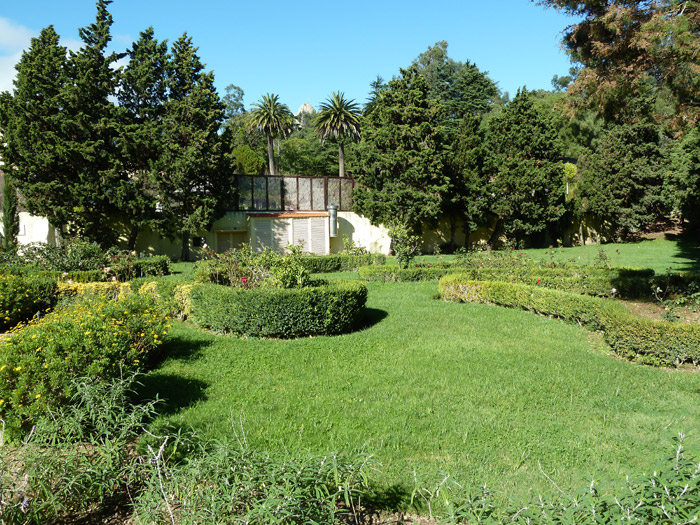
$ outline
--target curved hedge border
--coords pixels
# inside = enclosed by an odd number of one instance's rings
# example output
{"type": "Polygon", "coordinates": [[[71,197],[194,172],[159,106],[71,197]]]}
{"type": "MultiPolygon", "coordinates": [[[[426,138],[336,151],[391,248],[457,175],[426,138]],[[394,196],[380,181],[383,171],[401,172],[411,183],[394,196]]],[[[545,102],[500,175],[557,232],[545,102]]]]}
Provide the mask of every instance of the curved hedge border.
{"type": "Polygon", "coordinates": [[[452,274],[440,280],[440,293],[445,300],[491,304],[523,309],[576,322],[603,331],[606,340],[615,354],[646,364],[676,366],[687,362],[700,363],[700,325],[649,320],[632,314],[621,304],[614,301],[532,286],[505,282],[473,281],[465,274],[452,274]]]}
{"type": "Polygon", "coordinates": [[[315,335],[331,335],[350,331],[357,322],[366,302],[367,292],[365,285],[354,281],[339,281],[325,286],[287,289],[268,287],[247,290],[212,284],[200,284],[193,286],[189,292],[193,321],[200,326],[218,331],[253,336],[288,338],[315,335]]]}

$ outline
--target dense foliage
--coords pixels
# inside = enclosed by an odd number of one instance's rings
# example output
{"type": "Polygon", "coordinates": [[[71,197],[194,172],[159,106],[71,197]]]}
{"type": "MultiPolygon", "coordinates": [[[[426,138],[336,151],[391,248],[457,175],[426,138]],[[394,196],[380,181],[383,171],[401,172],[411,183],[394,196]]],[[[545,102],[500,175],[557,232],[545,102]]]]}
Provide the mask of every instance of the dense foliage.
{"type": "Polygon", "coordinates": [[[387,224],[398,222],[413,230],[420,229],[423,224],[433,222],[440,216],[443,198],[449,183],[444,168],[449,150],[448,138],[443,118],[444,107],[429,97],[429,85],[416,66],[401,71],[401,76],[390,81],[387,88],[380,91],[371,111],[363,121],[358,165],[359,171],[356,177],[358,186],[354,192],[354,208],[373,222],[387,224]]]}
{"type": "Polygon", "coordinates": [[[67,402],[75,393],[73,381],[82,377],[103,378],[117,378],[132,371],[142,370],[153,358],[155,352],[167,335],[166,320],[157,307],[156,299],[152,295],[124,294],[117,300],[94,298],[57,310],[34,322],[14,329],[3,342],[0,357],[0,413],[7,423],[16,426],[27,424],[50,408],[55,408],[67,402]]]}
{"type": "Polygon", "coordinates": [[[350,331],[359,321],[366,302],[367,292],[365,285],[355,281],[338,281],[324,286],[285,289],[269,287],[248,290],[212,284],[197,285],[190,290],[192,318],[196,324],[217,331],[253,336],[289,338],[317,335],[331,335],[350,331]]]}
{"type": "MultiPolygon", "coordinates": [[[[83,236],[112,247],[123,234],[130,249],[134,247],[139,231],[148,225],[167,237],[188,240],[191,232],[206,227],[224,211],[231,186],[222,139],[218,132],[223,120],[223,108],[213,84],[213,73],[207,73],[187,35],[175,42],[169,55],[165,43],[156,41],[150,27],[128,51],[129,64],[121,70],[114,67],[119,55],[105,51],[111,39],[112,16],[107,9],[111,1],[99,0],[95,22],[79,31],[83,47],[68,54],[51,25],[34,38],[18,64],[14,94],[3,94],[0,129],[7,143],[2,152],[4,162],[13,168],[13,179],[29,212],[45,217],[67,237],[83,236]]],[[[189,255],[183,245],[183,258],[189,255]]]]}

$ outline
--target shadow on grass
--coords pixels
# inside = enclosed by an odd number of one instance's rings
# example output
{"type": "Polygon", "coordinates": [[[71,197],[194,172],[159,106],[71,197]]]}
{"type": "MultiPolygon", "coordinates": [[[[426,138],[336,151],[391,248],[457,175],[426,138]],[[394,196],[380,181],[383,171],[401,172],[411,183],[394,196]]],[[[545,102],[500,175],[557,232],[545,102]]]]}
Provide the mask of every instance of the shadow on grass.
{"type": "Polygon", "coordinates": [[[161,359],[175,359],[187,361],[197,359],[201,356],[204,349],[212,344],[210,339],[188,338],[177,336],[173,336],[161,347],[161,359]]]}
{"type": "Polygon", "coordinates": [[[399,484],[395,484],[387,487],[372,486],[362,498],[362,504],[364,508],[377,512],[397,512],[410,510],[411,505],[411,493],[406,486],[399,484]]]}
{"type": "Polygon", "coordinates": [[[682,271],[693,272],[700,272],[700,239],[695,232],[684,231],[682,234],[676,234],[666,233],[665,238],[676,243],[677,257],[691,260],[683,263],[678,269],[682,271]]]}
{"type": "Polygon", "coordinates": [[[358,330],[362,330],[370,328],[374,326],[383,320],[388,316],[388,312],[379,309],[369,308],[365,308],[362,315],[358,320],[355,329],[358,330]]]}
{"type": "Polygon", "coordinates": [[[141,399],[154,399],[157,398],[163,401],[157,407],[158,415],[170,415],[207,398],[205,393],[208,383],[195,379],[190,379],[175,375],[153,372],[140,379],[141,386],[137,390],[137,396],[141,399]]]}

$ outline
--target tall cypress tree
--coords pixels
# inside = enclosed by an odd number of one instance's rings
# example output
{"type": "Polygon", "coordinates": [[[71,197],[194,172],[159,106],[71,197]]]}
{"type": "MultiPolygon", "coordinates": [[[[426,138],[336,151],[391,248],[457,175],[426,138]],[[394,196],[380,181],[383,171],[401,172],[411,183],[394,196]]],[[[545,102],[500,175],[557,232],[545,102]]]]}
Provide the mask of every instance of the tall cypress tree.
{"type": "Polygon", "coordinates": [[[140,37],[127,52],[129,63],[120,71],[118,97],[120,105],[118,143],[119,153],[115,177],[117,184],[115,199],[129,231],[128,242],[129,250],[135,247],[138,233],[146,226],[154,226],[156,203],[155,186],[151,178],[162,153],[163,121],[167,96],[167,88],[169,61],[167,42],[158,42],[154,37],[154,28],[150,27],[141,33],[140,37]]]}
{"type": "Polygon", "coordinates": [[[223,106],[214,87],[214,73],[204,71],[204,67],[190,38],[185,34],[172,45],[172,73],[169,80],[170,98],[165,105],[163,136],[163,152],[156,166],[154,182],[160,207],[159,226],[162,232],[172,238],[180,237],[182,244],[181,259],[189,260],[189,238],[198,231],[209,227],[213,221],[225,213],[227,197],[233,189],[229,179],[225,174],[221,140],[218,132],[224,117],[223,106]]]}
{"type": "Polygon", "coordinates": [[[16,246],[16,239],[19,232],[19,220],[17,210],[17,193],[9,173],[4,173],[3,177],[2,200],[2,222],[3,228],[2,249],[6,251],[11,250],[16,246]]]}
{"type": "Polygon", "coordinates": [[[70,135],[66,133],[65,119],[67,114],[65,96],[66,72],[66,48],[59,45],[59,36],[51,25],[41,31],[39,36],[32,39],[29,49],[25,51],[16,67],[17,72],[14,96],[7,100],[4,129],[4,140],[7,145],[2,154],[8,170],[12,170],[14,182],[24,197],[28,211],[35,215],[47,217],[51,223],[60,229],[73,220],[74,203],[72,197],[73,174],[70,147],[70,135]]]}
{"type": "Polygon", "coordinates": [[[375,224],[389,224],[398,222],[415,231],[420,231],[425,223],[436,221],[440,216],[444,195],[450,182],[445,175],[445,164],[449,150],[446,139],[442,106],[428,95],[428,83],[413,65],[409,70],[401,70],[401,77],[390,81],[387,88],[379,91],[371,112],[364,118],[361,129],[362,139],[359,148],[360,157],[358,163],[357,187],[353,194],[355,210],[367,217],[375,224]]]}
{"type": "Polygon", "coordinates": [[[115,107],[109,98],[115,93],[116,75],[111,66],[119,57],[115,54],[106,55],[106,48],[111,39],[110,30],[113,20],[107,9],[112,0],[98,0],[96,22],[78,30],[83,45],[79,51],[71,53],[68,65],[68,77],[70,81],[64,86],[63,97],[65,103],[63,124],[70,140],[66,140],[66,147],[71,166],[70,198],[74,201],[74,215],[69,225],[69,234],[81,234],[105,244],[113,244],[116,240],[116,226],[111,219],[117,215],[116,196],[118,182],[115,176],[114,164],[116,156],[116,122],[115,107]]]}
{"type": "Polygon", "coordinates": [[[487,152],[484,169],[491,182],[491,190],[495,197],[493,210],[499,217],[492,243],[502,231],[519,243],[555,225],[565,211],[564,200],[563,166],[560,160],[561,148],[556,130],[550,115],[538,110],[534,104],[530,93],[524,88],[505,108],[501,114],[492,118],[486,141],[487,152]]]}

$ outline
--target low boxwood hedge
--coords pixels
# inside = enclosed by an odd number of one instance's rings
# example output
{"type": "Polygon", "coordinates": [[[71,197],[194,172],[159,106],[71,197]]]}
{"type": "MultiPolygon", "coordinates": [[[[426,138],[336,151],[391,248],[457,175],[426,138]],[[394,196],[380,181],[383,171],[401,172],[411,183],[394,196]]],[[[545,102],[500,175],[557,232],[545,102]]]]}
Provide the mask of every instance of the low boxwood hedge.
{"type": "Polygon", "coordinates": [[[304,256],[301,260],[305,267],[312,273],[327,273],[345,271],[356,271],[360,266],[383,265],[386,263],[386,256],[382,254],[364,254],[356,255],[333,254],[329,255],[316,255],[304,256]]]}
{"type": "Polygon", "coordinates": [[[288,338],[315,335],[331,335],[350,331],[358,320],[366,302],[367,292],[365,285],[354,281],[340,281],[323,286],[287,289],[271,287],[263,287],[255,289],[241,289],[212,284],[200,284],[193,286],[189,292],[192,312],[191,318],[197,325],[217,331],[253,336],[288,338]]]}
{"type": "Polygon", "coordinates": [[[573,293],[514,283],[470,280],[468,274],[452,274],[441,279],[439,286],[441,296],[446,300],[492,304],[523,309],[576,322],[603,331],[607,342],[616,354],[646,364],[676,366],[685,362],[700,363],[700,325],[649,320],[632,314],[621,304],[613,300],[585,296],[573,293]]]}
{"type": "Polygon", "coordinates": [[[401,269],[395,266],[384,266],[362,266],[357,269],[360,279],[370,282],[409,282],[437,280],[445,275],[461,271],[456,268],[414,267],[401,269]]]}

